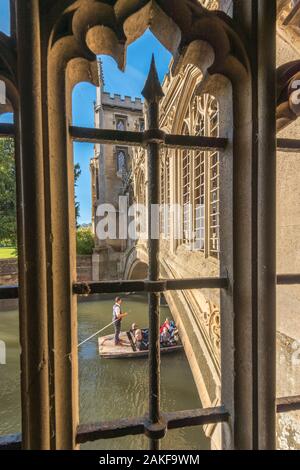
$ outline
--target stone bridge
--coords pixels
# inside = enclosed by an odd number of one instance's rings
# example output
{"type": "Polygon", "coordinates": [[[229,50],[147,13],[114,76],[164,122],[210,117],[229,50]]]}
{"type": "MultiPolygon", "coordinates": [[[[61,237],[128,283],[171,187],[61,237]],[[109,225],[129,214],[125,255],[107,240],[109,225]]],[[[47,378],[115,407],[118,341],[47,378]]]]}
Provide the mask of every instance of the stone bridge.
{"type": "MultiPolygon", "coordinates": [[[[163,293],[168,304],[173,317],[178,327],[188,361],[193,375],[200,399],[204,407],[211,407],[220,403],[220,323],[219,294],[218,290],[198,291],[175,291],[163,293]]],[[[179,248],[175,255],[171,255],[167,245],[161,244],[161,263],[160,267],[161,277],[167,279],[200,277],[199,267],[207,272],[218,274],[218,263],[216,259],[205,260],[202,253],[191,253],[179,248]]],[[[139,243],[126,251],[120,263],[120,277],[127,279],[143,279],[147,278],[148,261],[147,248],[145,244],[139,243]]],[[[206,434],[211,440],[212,448],[220,448],[219,426],[209,425],[204,429],[206,434]]]]}

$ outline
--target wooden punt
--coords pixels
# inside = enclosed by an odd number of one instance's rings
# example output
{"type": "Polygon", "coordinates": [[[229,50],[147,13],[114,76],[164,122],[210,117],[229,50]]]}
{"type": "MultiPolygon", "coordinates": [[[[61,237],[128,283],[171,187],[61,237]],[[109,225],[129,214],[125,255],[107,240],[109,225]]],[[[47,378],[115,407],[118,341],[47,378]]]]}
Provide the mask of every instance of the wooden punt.
{"type": "MultiPolygon", "coordinates": [[[[98,338],[99,353],[100,357],[110,359],[131,358],[148,357],[148,350],[142,351],[134,351],[133,346],[126,331],[120,334],[120,340],[122,341],[122,345],[115,346],[114,341],[114,334],[103,336],[98,338]]],[[[182,343],[172,346],[165,347],[161,347],[161,354],[167,354],[182,350],[183,348],[182,343]]]]}

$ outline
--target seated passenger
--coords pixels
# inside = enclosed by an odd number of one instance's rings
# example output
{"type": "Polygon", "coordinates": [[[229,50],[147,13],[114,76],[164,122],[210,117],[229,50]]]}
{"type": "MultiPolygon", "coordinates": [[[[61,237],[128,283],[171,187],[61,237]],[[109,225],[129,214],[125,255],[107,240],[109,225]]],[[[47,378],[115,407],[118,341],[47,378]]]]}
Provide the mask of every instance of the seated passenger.
{"type": "Polygon", "coordinates": [[[174,321],[172,320],[171,319],[169,326],[169,330],[171,337],[176,329],[176,326],[174,321]]]}
{"type": "Polygon", "coordinates": [[[168,318],[166,318],[165,322],[161,325],[160,329],[160,333],[162,333],[164,328],[167,328],[168,331],[170,327],[170,322],[168,318]]]}
{"type": "Polygon", "coordinates": [[[179,341],[179,337],[177,328],[174,332],[173,340],[176,345],[179,341]]]}
{"type": "Polygon", "coordinates": [[[160,336],[160,341],[163,346],[168,346],[170,341],[170,334],[167,327],[165,326],[160,336]]]}
{"type": "Polygon", "coordinates": [[[141,329],[137,329],[135,332],[135,344],[138,351],[143,351],[148,349],[148,347],[146,343],[145,343],[143,339],[143,335],[141,329]]]}
{"type": "Polygon", "coordinates": [[[137,324],[135,323],[134,322],[131,326],[130,332],[133,336],[134,338],[135,334],[135,333],[138,328],[137,324]]]}

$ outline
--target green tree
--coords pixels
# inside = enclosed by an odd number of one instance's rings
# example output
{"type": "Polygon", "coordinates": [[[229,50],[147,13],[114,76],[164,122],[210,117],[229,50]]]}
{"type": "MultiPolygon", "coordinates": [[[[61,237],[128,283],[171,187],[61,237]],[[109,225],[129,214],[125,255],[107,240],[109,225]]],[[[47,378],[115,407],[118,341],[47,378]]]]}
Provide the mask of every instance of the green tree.
{"type": "Polygon", "coordinates": [[[89,255],[93,253],[94,243],[94,236],[90,228],[82,227],[81,227],[77,229],[77,254],[80,255],[89,255]]]}
{"type": "Polygon", "coordinates": [[[0,141],[0,245],[5,246],[16,246],[17,235],[16,216],[16,182],[15,159],[14,143],[13,139],[7,138],[2,138],[0,141]]]}
{"type": "MultiPolygon", "coordinates": [[[[17,243],[16,203],[16,181],[15,158],[14,139],[6,138],[2,138],[0,141],[0,245],[16,247],[17,243]]],[[[81,173],[80,165],[77,163],[74,167],[74,173],[75,187],[77,187],[77,183],[81,173]]],[[[80,214],[80,204],[75,196],[75,203],[76,223],[78,227],[78,221],[80,214]]]]}

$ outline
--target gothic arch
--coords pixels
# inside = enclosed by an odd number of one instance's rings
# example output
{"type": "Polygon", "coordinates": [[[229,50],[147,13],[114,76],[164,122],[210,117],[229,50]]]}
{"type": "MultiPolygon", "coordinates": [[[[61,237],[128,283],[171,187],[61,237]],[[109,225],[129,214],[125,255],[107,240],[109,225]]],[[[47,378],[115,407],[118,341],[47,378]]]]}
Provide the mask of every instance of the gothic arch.
{"type": "Polygon", "coordinates": [[[144,246],[140,245],[135,246],[127,253],[125,266],[124,269],[124,279],[140,279],[132,276],[138,272],[142,273],[146,266],[148,266],[148,255],[146,250],[144,246]]]}

